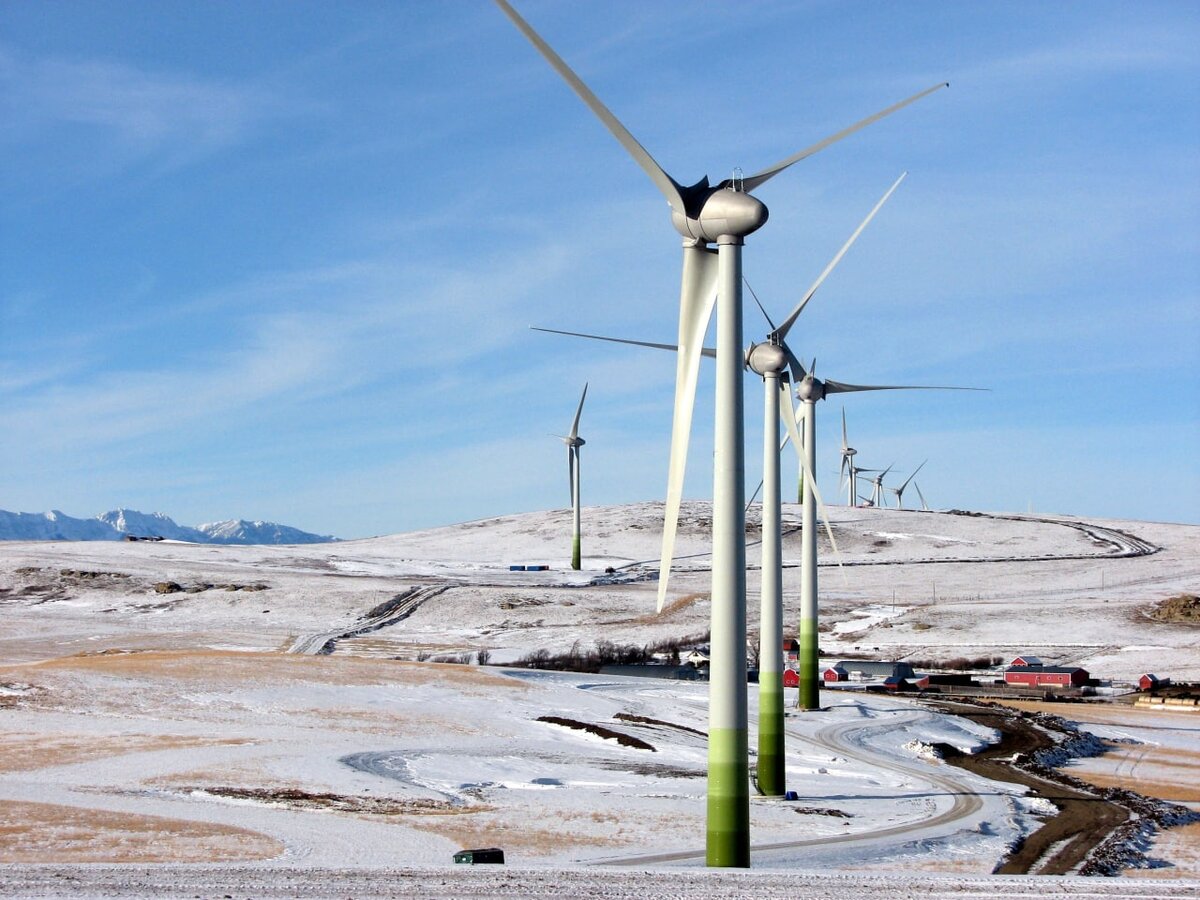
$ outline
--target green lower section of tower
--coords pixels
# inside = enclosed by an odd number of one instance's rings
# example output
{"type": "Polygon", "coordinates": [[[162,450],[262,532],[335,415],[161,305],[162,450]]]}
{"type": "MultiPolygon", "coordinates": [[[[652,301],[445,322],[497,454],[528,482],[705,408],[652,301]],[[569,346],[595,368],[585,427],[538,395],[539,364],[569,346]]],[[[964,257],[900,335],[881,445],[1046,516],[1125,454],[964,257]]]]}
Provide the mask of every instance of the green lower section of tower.
{"type": "Polygon", "coordinates": [[[749,818],[749,784],[747,731],[743,729],[713,729],[709,734],[707,829],[706,864],[711,867],[750,867],[749,818]]]}
{"type": "Polygon", "coordinates": [[[760,680],[757,773],[757,786],[760,793],[766,796],[782,796],[785,792],[784,727],[784,701],[780,672],[760,673],[760,678],[768,678],[769,682],[760,680]]]}
{"type": "Polygon", "coordinates": [[[578,536],[573,539],[572,562],[572,570],[581,570],[581,540],[578,536]]]}
{"type": "Polygon", "coordinates": [[[802,620],[800,624],[799,642],[799,691],[798,706],[803,709],[812,710],[819,708],[819,696],[820,678],[818,668],[818,643],[817,624],[815,620],[802,620]]]}

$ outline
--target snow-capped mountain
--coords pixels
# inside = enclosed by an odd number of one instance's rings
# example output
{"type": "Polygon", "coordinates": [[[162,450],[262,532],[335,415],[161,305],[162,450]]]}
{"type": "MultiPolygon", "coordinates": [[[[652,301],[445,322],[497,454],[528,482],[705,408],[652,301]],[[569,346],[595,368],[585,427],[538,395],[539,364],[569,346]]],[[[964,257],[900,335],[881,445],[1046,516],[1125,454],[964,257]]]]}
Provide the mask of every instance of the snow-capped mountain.
{"type": "Polygon", "coordinates": [[[98,515],[97,519],[109,525],[122,536],[128,534],[140,537],[161,537],[167,539],[201,543],[206,541],[204,533],[197,529],[176,524],[171,518],[161,513],[146,514],[137,511],[121,508],[98,515]]]}
{"type": "Polygon", "coordinates": [[[238,519],[199,525],[195,530],[205,535],[204,542],[223,544],[293,544],[327,542],[335,539],[330,536],[320,536],[311,534],[292,527],[276,523],[260,521],[250,521],[238,519]]]}
{"type": "Polygon", "coordinates": [[[128,536],[143,538],[161,538],[198,543],[243,544],[302,544],[336,541],[332,536],[312,534],[286,525],[257,521],[232,520],[202,525],[197,528],[179,525],[163,513],[144,514],[138,511],[119,508],[89,519],[74,518],[56,510],[45,513],[23,513],[0,510],[0,540],[100,541],[105,540],[121,540],[128,536]]]}
{"type": "Polygon", "coordinates": [[[120,540],[121,534],[115,531],[111,525],[98,519],[76,519],[56,510],[43,513],[23,513],[0,510],[0,540],[120,540]]]}

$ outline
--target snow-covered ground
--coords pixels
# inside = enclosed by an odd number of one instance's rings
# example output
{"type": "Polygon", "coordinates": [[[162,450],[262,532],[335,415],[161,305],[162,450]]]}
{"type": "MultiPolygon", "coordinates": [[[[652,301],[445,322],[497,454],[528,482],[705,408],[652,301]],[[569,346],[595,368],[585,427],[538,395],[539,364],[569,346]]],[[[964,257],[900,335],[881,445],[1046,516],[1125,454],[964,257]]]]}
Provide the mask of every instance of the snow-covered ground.
{"type": "MultiPolygon", "coordinates": [[[[502,846],[513,865],[574,867],[591,864],[700,867],[703,863],[706,685],[418,662],[443,653],[490,653],[493,661],[604,640],[637,644],[701,633],[707,628],[707,504],[686,504],[671,605],[660,617],[653,613],[661,505],[586,510],[583,572],[565,569],[570,517],[561,512],[522,515],[370,540],[298,547],[218,547],[180,543],[0,543],[0,860],[12,862],[233,862],[262,866],[440,866],[461,847],[502,846]],[[379,606],[404,594],[406,618],[337,643],[333,656],[285,652],[360,627],[379,606]],[[549,564],[550,572],[510,572],[512,564],[549,564]]],[[[1143,615],[1150,604],[1200,584],[1200,527],[1131,522],[1086,523],[839,508],[831,513],[842,565],[826,554],[821,575],[824,652],[831,658],[858,647],[886,658],[1037,654],[1048,662],[1081,664],[1100,676],[1128,680],[1148,669],[1179,680],[1200,679],[1196,628],[1158,623],[1143,615]]],[[[756,868],[986,875],[1044,811],[1014,786],[989,783],[931,757],[925,748],[941,741],[969,750],[990,739],[985,729],[887,697],[829,693],[824,712],[788,716],[788,784],[800,800],[751,802],[756,868]]],[[[790,621],[798,601],[798,568],[784,572],[790,621]]],[[[785,562],[797,563],[799,535],[785,539],[785,562]]]]}

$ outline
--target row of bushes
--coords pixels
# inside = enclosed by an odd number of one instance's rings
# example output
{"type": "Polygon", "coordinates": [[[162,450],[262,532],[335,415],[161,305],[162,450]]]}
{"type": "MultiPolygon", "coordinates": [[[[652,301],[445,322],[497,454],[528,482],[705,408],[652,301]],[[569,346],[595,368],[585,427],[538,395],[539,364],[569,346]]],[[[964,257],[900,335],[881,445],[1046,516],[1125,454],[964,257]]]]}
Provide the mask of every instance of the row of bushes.
{"type": "Polygon", "coordinates": [[[709,636],[708,631],[700,634],[664,640],[644,645],[620,644],[606,640],[597,641],[594,648],[585,650],[577,640],[567,652],[555,654],[545,649],[535,651],[514,661],[511,665],[515,667],[587,673],[598,673],[603,666],[643,664],[652,662],[658,654],[668,654],[668,662],[678,665],[680,661],[680,650],[707,643],[709,636]]]}

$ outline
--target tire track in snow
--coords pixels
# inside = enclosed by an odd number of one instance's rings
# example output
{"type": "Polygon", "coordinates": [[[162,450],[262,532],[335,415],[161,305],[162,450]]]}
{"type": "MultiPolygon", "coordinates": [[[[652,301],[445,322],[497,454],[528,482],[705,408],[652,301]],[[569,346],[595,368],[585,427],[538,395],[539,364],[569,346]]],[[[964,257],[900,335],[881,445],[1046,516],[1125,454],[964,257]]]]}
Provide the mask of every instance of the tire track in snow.
{"type": "Polygon", "coordinates": [[[424,602],[448,590],[453,585],[414,586],[398,595],[374,616],[370,615],[349,626],[322,633],[302,635],[295,640],[287,653],[303,655],[327,655],[333,653],[337,641],[365,634],[396,624],[412,615],[424,602]]]}

